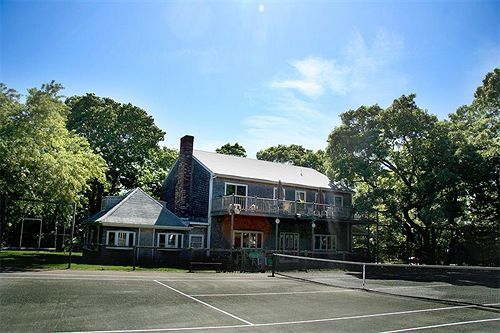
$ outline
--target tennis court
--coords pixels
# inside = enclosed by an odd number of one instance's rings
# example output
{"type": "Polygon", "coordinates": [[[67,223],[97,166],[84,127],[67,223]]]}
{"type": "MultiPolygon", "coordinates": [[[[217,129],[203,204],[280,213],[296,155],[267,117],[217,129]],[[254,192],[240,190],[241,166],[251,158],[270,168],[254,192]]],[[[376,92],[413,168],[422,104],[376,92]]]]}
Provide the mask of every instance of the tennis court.
{"type": "MultiPolygon", "coordinates": [[[[0,331],[5,332],[223,332],[406,332],[414,331],[443,332],[489,332],[500,331],[500,313],[498,309],[425,300],[344,288],[339,288],[279,277],[270,277],[269,273],[244,274],[238,273],[176,273],[85,271],[48,271],[44,272],[0,273],[0,331]]],[[[499,294],[495,287],[490,291],[499,294]]]]}

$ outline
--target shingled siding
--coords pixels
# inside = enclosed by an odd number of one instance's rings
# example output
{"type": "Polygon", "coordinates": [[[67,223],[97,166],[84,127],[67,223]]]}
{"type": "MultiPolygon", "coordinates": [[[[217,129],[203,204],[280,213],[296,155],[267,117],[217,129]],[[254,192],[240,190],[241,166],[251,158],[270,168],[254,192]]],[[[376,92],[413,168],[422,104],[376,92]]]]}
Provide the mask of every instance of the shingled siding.
{"type": "MultiPolygon", "coordinates": [[[[213,186],[213,198],[221,197],[225,195],[225,183],[247,185],[247,196],[273,199],[273,190],[279,185],[275,184],[270,184],[226,178],[215,178],[213,186]]],[[[314,202],[318,191],[304,188],[285,186],[284,184],[285,194],[285,200],[294,201],[296,200],[295,194],[297,190],[306,192],[306,202],[314,202]]],[[[344,206],[351,207],[351,194],[328,192],[325,191],[326,195],[326,204],[334,204],[334,195],[342,195],[344,206]]]]}
{"type": "Polygon", "coordinates": [[[173,212],[175,208],[175,190],[177,181],[178,167],[178,162],[176,162],[171,169],[164,182],[163,182],[160,200],[166,202],[166,208],[173,212]]]}
{"type": "Polygon", "coordinates": [[[206,222],[208,214],[209,198],[210,174],[200,163],[193,159],[192,177],[191,192],[191,201],[190,205],[191,209],[191,215],[190,220],[200,222],[206,222]]]}

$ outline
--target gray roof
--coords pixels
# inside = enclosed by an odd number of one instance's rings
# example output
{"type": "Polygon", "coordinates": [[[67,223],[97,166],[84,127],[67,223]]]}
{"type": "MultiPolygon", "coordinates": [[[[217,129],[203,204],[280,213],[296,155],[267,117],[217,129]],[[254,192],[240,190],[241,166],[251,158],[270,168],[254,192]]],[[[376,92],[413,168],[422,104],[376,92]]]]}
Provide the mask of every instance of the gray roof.
{"type": "Polygon", "coordinates": [[[226,176],[232,178],[240,178],[248,180],[252,180],[275,183],[276,185],[280,179],[283,185],[295,185],[314,188],[333,189],[340,191],[351,191],[350,189],[331,183],[327,176],[311,168],[296,166],[289,164],[271,162],[254,159],[221,154],[197,150],[194,150],[193,155],[196,159],[214,174],[218,176],[226,176]]]}
{"type": "Polygon", "coordinates": [[[141,188],[136,188],[128,193],[123,199],[111,207],[92,216],[85,220],[85,222],[98,222],[104,225],[114,226],[123,226],[153,228],[187,229],[188,225],[160,203],[146,193],[141,188]]]}

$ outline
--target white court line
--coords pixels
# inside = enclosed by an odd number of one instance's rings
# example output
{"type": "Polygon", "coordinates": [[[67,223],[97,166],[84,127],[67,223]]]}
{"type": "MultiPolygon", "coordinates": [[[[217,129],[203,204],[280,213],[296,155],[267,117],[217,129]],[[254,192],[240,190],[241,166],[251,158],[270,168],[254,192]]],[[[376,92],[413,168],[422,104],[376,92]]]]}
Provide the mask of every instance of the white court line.
{"type": "Polygon", "coordinates": [[[230,313],[211,305],[196,298],[176,289],[156,280],[153,281],[171,290],[191,299],[197,302],[213,309],[227,315],[231,317],[247,324],[248,325],[252,325],[254,324],[250,322],[234,315],[230,313]]]}
{"type": "Polygon", "coordinates": [[[273,295],[285,295],[306,294],[327,293],[350,292],[360,292],[357,290],[342,289],[338,290],[333,290],[311,291],[306,291],[284,292],[267,292],[245,293],[230,293],[208,294],[195,294],[190,296],[199,297],[224,297],[229,296],[227,297],[234,296],[250,296],[273,295]]]}
{"type": "Polygon", "coordinates": [[[418,313],[439,311],[469,308],[478,307],[474,305],[467,305],[463,306],[457,306],[437,308],[414,310],[400,311],[398,312],[382,313],[366,315],[360,315],[343,317],[339,317],[320,319],[294,321],[267,323],[260,323],[249,325],[237,325],[215,326],[201,326],[193,327],[171,328],[144,329],[126,330],[112,330],[90,331],[66,332],[67,333],[120,333],[143,332],[169,332],[193,330],[220,329],[242,328],[249,327],[265,327],[289,325],[303,324],[323,322],[329,322],[354,319],[370,318],[418,313]]]}
{"type": "Polygon", "coordinates": [[[395,330],[380,332],[378,333],[393,333],[404,332],[421,330],[445,327],[463,325],[478,323],[496,321],[500,321],[500,318],[492,318],[490,319],[477,320],[469,321],[457,322],[442,324],[432,325],[428,326],[424,326],[395,330]]]}

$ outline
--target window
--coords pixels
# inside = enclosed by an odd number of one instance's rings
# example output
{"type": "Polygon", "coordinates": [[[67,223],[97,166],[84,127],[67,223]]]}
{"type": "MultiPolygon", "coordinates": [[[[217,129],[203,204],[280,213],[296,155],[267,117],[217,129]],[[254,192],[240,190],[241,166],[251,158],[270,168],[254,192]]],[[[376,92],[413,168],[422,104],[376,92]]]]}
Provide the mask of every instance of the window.
{"type": "Polygon", "coordinates": [[[325,251],[331,251],[336,250],[336,237],[337,236],[333,235],[316,234],[315,236],[314,234],[314,250],[325,251]]]}
{"type": "Polygon", "coordinates": [[[262,248],[263,238],[263,233],[254,231],[237,231],[239,230],[233,232],[233,244],[235,248],[249,249],[254,248],[262,248]]]}
{"type": "Polygon", "coordinates": [[[232,194],[239,196],[247,196],[247,185],[235,184],[229,183],[225,183],[225,195],[234,195],[232,194]]]}
{"type": "Polygon", "coordinates": [[[204,244],[204,235],[190,235],[189,238],[189,247],[192,248],[203,248],[204,244]]]}
{"type": "Polygon", "coordinates": [[[319,203],[320,201],[320,199],[323,204],[326,202],[325,193],[321,193],[321,197],[320,198],[320,193],[316,192],[315,193],[315,203],[319,203]]]}
{"type": "Polygon", "coordinates": [[[161,248],[182,248],[183,244],[183,235],[178,233],[158,233],[157,236],[157,246],[161,248]]]}
{"type": "Polygon", "coordinates": [[[299,234],[297,233],[280,233],[279,242],[279,249],[285,251],[298,251],[299,249],[299,234]]]}
{"type": "Polygon", "coordinates": [[[135,232],[129,231],[118,230],[114,231],[107,231],[107,238],[106,244],[111,246],[122,247],[131,247],[135,245],[135,232]]]}
{"type": "Polygon", "coordinates": [[[338,207],[342,207],[343,205],[343,197],[338,195],[334,195],[334,206],[338,207]]]}
{"type": "MultiPolygon", "coordinates": [[[[273,192],[273,199],[276,200],[278,199],[278,192],[276,187],[274,187],[273,192]]],[[[286,193],[284,188],[282,188],[282,194],[281,199],[284,200],[285,198],[285,193],[286,193]]]]}
{"type": "Polygon", "coordinates": [[[301,191],[297,190],[295,193],[295,200],[301,202],[306,202],[306,193],[305,191],[301,191]]]}

